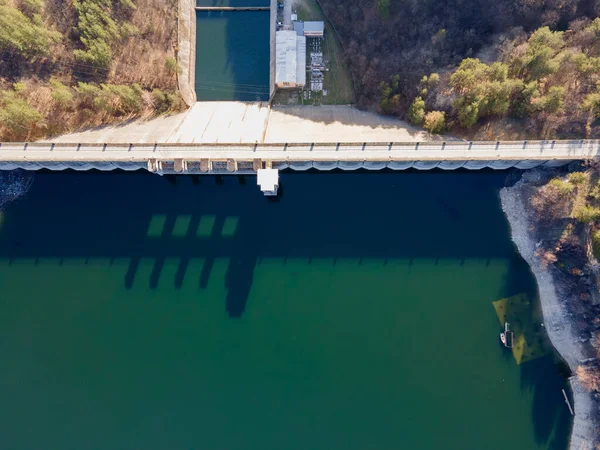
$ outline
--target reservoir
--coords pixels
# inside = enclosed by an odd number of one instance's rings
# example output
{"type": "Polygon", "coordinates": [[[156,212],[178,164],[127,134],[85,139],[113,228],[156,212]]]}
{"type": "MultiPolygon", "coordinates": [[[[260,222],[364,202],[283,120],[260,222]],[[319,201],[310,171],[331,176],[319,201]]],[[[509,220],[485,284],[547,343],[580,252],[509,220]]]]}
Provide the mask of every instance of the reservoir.
{"type": "MultiPolygon", "coordinates": [[[[270,96],[270,10],[251,11],[196,11],[196,52],[195,87],[198,101],[268,101],[270,96]]],[[[232,0],[221,2],[216,0],[204,1],[199,0],[198,6],[249,6],[243,2],[232,0]]],[[[260,0],[251,6],[266,6],[260,0]]]]}
{"type": "MultiPolygon", "coordinates": [[[[0,214],[0,360],[0,394],[3,449],[126,449],[325,450],[482,450],[566,450],[571,420],[560,390],[567,387],[560,366],[551,353],[520,365],[498,339],[502,328],[493,301],[522,293],[536,299],[533,277],[510,241],[508,225],[499,206],[498,191],[505,183],[506,172],[446,173],[282,173],[280,202],[267,201],[257,188],[254,177],[161,177],[144,173],[38,173],[28,195],[0,214]]],[[[539,321],[533,306],[528,315],[539,321]]]]}

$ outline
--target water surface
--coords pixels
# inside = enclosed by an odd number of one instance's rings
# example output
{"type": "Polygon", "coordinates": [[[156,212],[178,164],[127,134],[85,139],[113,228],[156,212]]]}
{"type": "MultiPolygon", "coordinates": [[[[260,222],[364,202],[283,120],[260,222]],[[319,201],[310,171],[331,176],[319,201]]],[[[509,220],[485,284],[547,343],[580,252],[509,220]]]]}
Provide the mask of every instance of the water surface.
{"type": "Polygon", "coordinates": [[[7,210],[0,221],[0,359],[4,362],[0,377],[2,447],[9,449],[214,449],[241,450],[322,449],[501,450],[566,449],[570,418],[560,392],[565,384],[551,355],[519,366],[498,341],[500,325],[491,301],[523,291],[535,296],[531,275],[511,244],[497,195],[505,173],[446,173],[283,174],[281,202],[264,199],[252,178],[179,177],[175,181],[148,174],[38,174],[27,197],[7,210]]]}
{"type": "Polygon", "coordinates": [[[195,87],[198,101],[268,101],[270,92],[270,11],[196,11],[196,58],[195,87]]]}

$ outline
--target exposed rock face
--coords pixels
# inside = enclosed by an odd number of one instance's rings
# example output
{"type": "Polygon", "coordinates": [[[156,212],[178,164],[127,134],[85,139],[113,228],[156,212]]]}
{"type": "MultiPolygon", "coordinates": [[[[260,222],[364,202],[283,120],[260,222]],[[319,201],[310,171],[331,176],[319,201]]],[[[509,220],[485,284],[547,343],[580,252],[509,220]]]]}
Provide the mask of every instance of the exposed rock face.
{"type": "MultiPolygon", "coordinates": [[[[545,327],[551,342],[557,351],[569,366],[572,373],[585,361],[594,356],[594,350],[588,340],[581,340],[581,325],[568,306],[572,302],[581,302],[576,293],[561,281],[562,277],[554,268],[543,263],[535,253],[542,237],[536,229],[528,199],[535,191],[535,184],[539,180],[534,172],[520,181],[512,187],[501,189],[500,196],[503,209],[510,224],[512,238],[522,256],[529,265],[536,279],[542,308],[545,327]]],[[[575,416],[570,445],[570,450],[593,450],[599,424],[597,422],[600,415],[600,402],[596,396],[584,390],[579,384],[576,377],[572,375],[570,382],[573,392],[575,416]]]]}
{"type": "Polygon", "coordinates": [[[34,176],[34,172],[17,169],[18,170],[6,171],[0,171],[0,212],[11,202],[16,200],[25,194],[33,183],[34,176]]]}

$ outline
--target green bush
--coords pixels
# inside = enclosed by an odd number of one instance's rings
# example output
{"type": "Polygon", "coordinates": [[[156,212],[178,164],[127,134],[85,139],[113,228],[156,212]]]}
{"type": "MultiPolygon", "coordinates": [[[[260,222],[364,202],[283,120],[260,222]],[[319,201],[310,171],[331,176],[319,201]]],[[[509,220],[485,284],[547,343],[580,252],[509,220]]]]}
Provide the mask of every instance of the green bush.
{"type": "Polygon", "coordinates": [[[0,52],[6,52],[19,54],[27,58],[48,54],[51,44],[58,41],[61,37],[58,33],[47,30],[43,25],[38,15],[34,15],[31,19],[17,9],[7,5],[5,0],[0,0],[0,52]]]}
{"type": "Polygon", "coordinates": [[[600,260],[600,230],[595,230],[592,234],[592,246],[594,255],[597,260],[600,260]]]}
{"type": "Polygon", "coordinates": [[[164,64],[165,68],[169,74],[175,75],[176,74],[180,74],[182,71],[181,67],[178,64],[175,58],[174,57],[166,56],[164,64]]]}
{"type": "Polygon", "coordinates": [[[438,111],[431,111],[425,115],[424,128],[432,133],[437,134],[441,133],[445,130],[446,126],[445,113],[438,111]]]}
{"type": "Polygon", "coordinates": [[[42,115],[15,92],[9,91],[5,91],[0,94],[0,123],[16,138],[20,138],[25,137],[29,130],[43,119],[42,115]]]}
{"type": "Polygon", "coordinates": [[[575,211],[574,217],[579,221],[583,223],[590,223],[594,222],[600,218],[600,209],[595,207],[588,206],[584,206],[575,211]]]}
{"type": "Polygon", "coordinates": [[[99,87],[94,84],[88,83],[79,82],[77,87],[75,89],[76,95],[76,99],[81,110],[82,109],[87,109],[95,111],[99,109],[97,100],[100,94],[101,90],[99,87]]]}
{"type": "Polygon", "coordinates": [[[558,178],[553,178],[548,184],[548,186],[557,190],[560,195],[565,196],[571,193],[572,193],[575,188],[573,184],[566,182],[558,178]]]}
{"type": "Polygon", "coordinates": [[[573,172],[568,174],[568,179],[572,184],[577,185],[583,184],[586,181],[587,177],[585,173],[581,172],[573,172]]]}
{"type": "Polygon", "coordinates": [[[409,108],[408,113],[408,121],[414,125],[419,126],[423,125],[425,117],[425,103],[423,99],[419,95],[412,103],[409,108]]]}
{"type": "Polygon", "coordinates": [[[153,101],[153,105],[156,112],[160,114],[175,110],[178,110],[181,104],[181,100],[179,96],[175,94],[163,91],[159,89],[154,89],[152,92],[153,101]]]}
{"type": "Polygon", "coordinates": [[[43,0],[19,0],[19,8],[27,17],[32,18],[36,15],[40,15],[42,11],[43,7],[43,0]]]}
{"type": "Polygon", "coordinates": [[[111,115],[117,116],[140,113],[143,107],[142,95],[143,91],[139,85],[135,84],[131,86],[121,85],[102,84],[100,92],[98,96],[94,101],[97,108],[106,110],[111,115]]]}
{"type": "Polygon", "coordinates": [[[119,25],[111,15],[111,8],[112,2],[105,0],[75,0],[73,3],[77,16],[77,25],[76,29],[79,33],[81,42],[84,46],[84,50],[78,49],[74,51],[74,55],[77,60],[94,66],[101,69],[107,68],[111,62],[112,56],[111,44],[115,41],[123,37],[122,33],[137,33],[137,29],[132,26],[119,25]]]}
{"type": "Polygon", "coordinates": [[[64,108],[69,107],[72,103],[74,97],[71,89],[56,79],[52,78],[49,82],[51,86],[52,90],[51,95],[53,100],[59,107],[64,108]]]}
{"type": "Polygon", "coordinates": [[[377,0],[377,12],[381,18],[386,19],[390,18],[390,0],[377,0]]]}

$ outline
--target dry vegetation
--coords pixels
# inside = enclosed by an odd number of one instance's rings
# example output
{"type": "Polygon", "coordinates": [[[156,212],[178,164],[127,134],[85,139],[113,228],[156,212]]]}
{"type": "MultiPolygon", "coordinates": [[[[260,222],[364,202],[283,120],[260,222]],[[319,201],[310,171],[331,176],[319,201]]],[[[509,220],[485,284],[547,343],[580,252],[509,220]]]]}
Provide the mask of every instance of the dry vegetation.
{"type": "Polygon", "coordinates": [[[445,128],[472,138],[480,127],[486,126],[489,138],[502,137],[505,124],[511,128],[509,137],[600,136],[596,119],[600,112],[598,97],[590,98],[587,108],[579,108],[587,95],[596,93],[597,60],[583,61],[578,53],[588,57],[598,57],[600,37],[589,30],[583,31],[600,13],[600,1],[594,0],[346,0],[320,0],[325,12],[341,37],[358,94],[358,106],[370,108],[433,128],[445,128]],[[475,58],[479,55],[488,66],[496,60],[506,65],[506,73],[483,70],[475,64],[463,67],[464,71],[474,71],[479,78],[471,89],[450,82],[450,77],[465,58],[475,58]],[[548,27],[549,31],[562,31],[557,47],[528,45],[527,40],[540,27],[548,27]],[[541,57],[546,73],[527,70],[536,65],[536,57],[541,57]],[[423,102],[421,111],[409,110],[419,96],[423,102]],[[444,124],[439,114],[426,120],[427,112],[445,112],[444,124]],[[430,73],[435,73],[436,83],[431,83],[430,73]],[[487,127],[490,122],[500,122],[494,127],[487,127]]]}
{"type": "Polygon", "coordinates": [[[177,77],[179,69],[176,63],[177,27],[177,0],[0,0],[0,102],[0,140],[34,139],[67,132],[82,128],[123,121],[128,119],[181,110],[184,106],[177,92],[177,77]]]}
{"type": "Polygon", "coordinates": [[[575,324],[575,328],[582,342],[589,342],[593,351],[589,358],[577,369],[576,374],[581,385],[600,399],[600,298],[599,283],[600,265],[597,260],[600,254],[600,168],[593,164],[585,166],[583,171],[572,172],[565,176],[554,178],[537,188],[531,197],[531,205],[535,213],[535,227],[540,244],[537,255],[543,263],[557,269],[555,278],[561,297],[568,299],[566,305],[575,324]]]}

